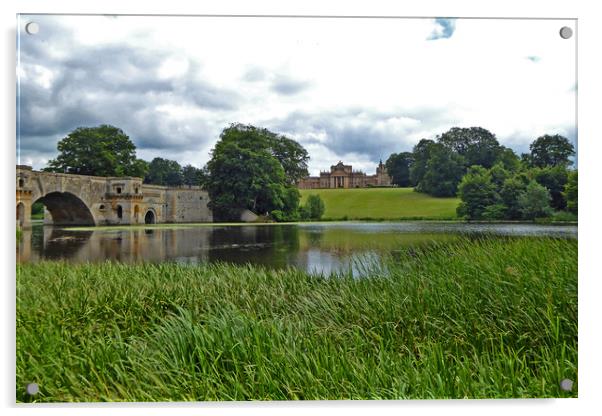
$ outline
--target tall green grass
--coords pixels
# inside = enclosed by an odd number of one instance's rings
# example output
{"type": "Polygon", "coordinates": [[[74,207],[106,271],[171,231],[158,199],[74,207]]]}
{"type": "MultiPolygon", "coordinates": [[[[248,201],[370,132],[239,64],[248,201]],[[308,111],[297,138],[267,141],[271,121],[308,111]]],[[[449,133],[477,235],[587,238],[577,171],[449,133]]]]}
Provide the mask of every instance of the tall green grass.
{"type": "Polygon", "coordinates": [[[560,391],[559,384],[564,377],[577,381],[577,241],[540,238],[479,238],[404,250],[370,277],[357,279],[347,275],[326,277],[312,276],[297,270],[272,271],[250,266],[208,265],[199,267],[170,264],[125,265],[112,263],[81,265],[52,262],[19,265],[17,285],[17,401],[164,401],[342,399],[577,397],[576,387],[570,392],[560,391]],[[41,392],[32,399],[24,394],[25,384],[38,382],[41,392]]]}

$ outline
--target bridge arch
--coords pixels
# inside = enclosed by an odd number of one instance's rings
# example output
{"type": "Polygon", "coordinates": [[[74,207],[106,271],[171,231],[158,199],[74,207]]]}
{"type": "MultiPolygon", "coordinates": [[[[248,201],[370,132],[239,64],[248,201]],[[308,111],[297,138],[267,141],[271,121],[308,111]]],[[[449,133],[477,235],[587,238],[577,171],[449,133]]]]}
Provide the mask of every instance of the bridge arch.
{"type": "Polygon", "coordinates": [[[146,213],[145,214],[144,220],[145,224],[155,224],[156,222],[156,215],[153,209],[148,209],[146,213]]]}
{"type": "Polygon", "coordinates": [[[69,192],[50,192],[33,202],[42,202],[51,215],[53,224],[58,225],[95,225],[95,220],[88,206],[77,196],[69,192]]]}

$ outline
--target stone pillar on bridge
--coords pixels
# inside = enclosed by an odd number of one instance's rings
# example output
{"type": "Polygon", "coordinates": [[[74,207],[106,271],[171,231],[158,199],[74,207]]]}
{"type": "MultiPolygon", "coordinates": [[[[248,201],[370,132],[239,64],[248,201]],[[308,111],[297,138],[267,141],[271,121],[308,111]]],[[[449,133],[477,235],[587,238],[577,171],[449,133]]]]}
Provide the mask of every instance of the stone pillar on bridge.
{"type": "Polygon", "coordinates": [[[31,186],[31,173],[32,169],[30,166],[18,165],[17,167],[16,182],[16,217],[17,227],[22,228],[27,228],[31,226],[32,191],[31,186]]]}

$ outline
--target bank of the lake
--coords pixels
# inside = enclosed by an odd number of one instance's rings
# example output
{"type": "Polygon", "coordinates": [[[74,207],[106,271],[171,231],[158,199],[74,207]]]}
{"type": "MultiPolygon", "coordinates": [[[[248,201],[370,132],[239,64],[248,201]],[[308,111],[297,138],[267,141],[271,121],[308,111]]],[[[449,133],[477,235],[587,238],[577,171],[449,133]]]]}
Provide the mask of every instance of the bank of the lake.
{"type": "Polygon", "coordinates": [[[75,401],[122,400],[134,401],[211,400],[461,398],[532,397],[577,397],[577,383],[570,393],[559,389],[561,379],[577,380],[577,243],[576,239],[487,237],[480,239],[467,238],[400,250],[387,263],[386,274],[377,270],[360,280],[347,275],[315,277],[297,269],[271,270],[259,267],[218,264],[187,266],[170,263],[147,264],[42,262],[17,266],[17,401],[27,401],[23,386],[33,381],[41,386],[37,401],[75,401]]]}

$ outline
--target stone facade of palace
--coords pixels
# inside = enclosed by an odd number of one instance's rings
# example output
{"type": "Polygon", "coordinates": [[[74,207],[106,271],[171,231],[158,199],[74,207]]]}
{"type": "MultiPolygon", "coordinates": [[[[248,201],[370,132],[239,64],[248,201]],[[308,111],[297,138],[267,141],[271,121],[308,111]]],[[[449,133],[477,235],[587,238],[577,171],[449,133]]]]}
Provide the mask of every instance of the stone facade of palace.
{"type": "Polygon", "coordinates": [[[16,169],[16,215],[18,226],[27,227],[31,222],[31,207],[34,202],[39,201],[45,205],[44,223],[62,225],[106,225],[159,223],[213,222],[213,215],[208,206],[209,198],[208,193],[199,187],[169,187],[145,184],[140,177],[101,177],[34,171],[30,166],[18,165],[16,169]]]}
{"type": "Polygon", "coordinates": [[[371,186],[392,186],[391,179],[388,174],[385,166],[381,160],[376,169],[376,174],[372,175],[368,175],[361,171],[354,171],[351,165],[346,165],[339,161],[339,163],[330,167],[330,171],[324,171],[320,172],[320,176],[308,177],[301,180],[298,184],[299,189],[345,188],[359,188],[371,186]]]}

